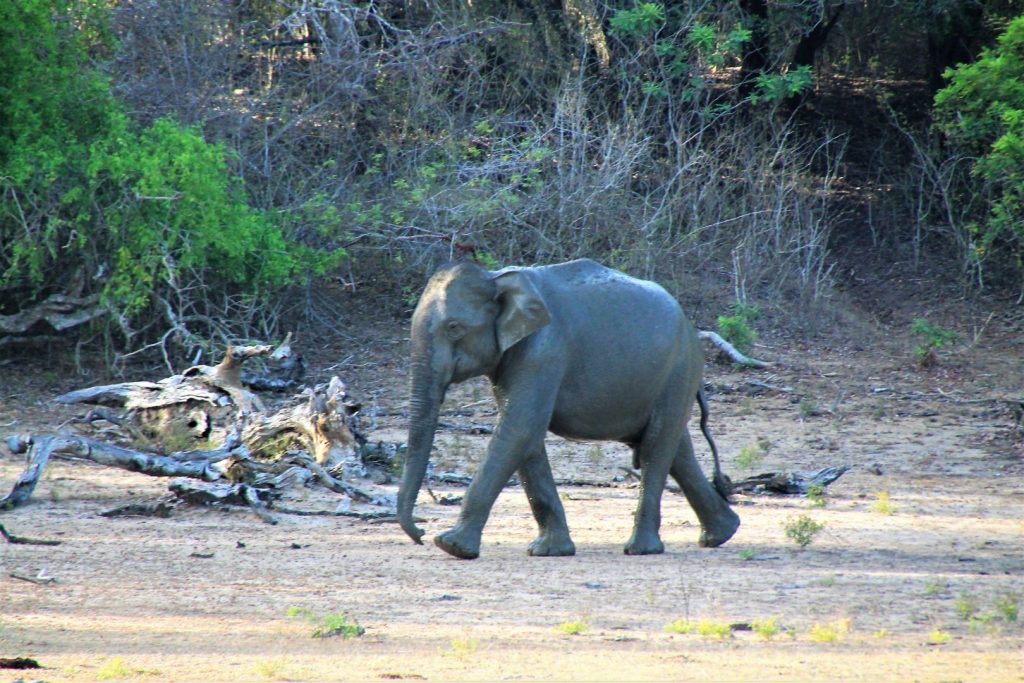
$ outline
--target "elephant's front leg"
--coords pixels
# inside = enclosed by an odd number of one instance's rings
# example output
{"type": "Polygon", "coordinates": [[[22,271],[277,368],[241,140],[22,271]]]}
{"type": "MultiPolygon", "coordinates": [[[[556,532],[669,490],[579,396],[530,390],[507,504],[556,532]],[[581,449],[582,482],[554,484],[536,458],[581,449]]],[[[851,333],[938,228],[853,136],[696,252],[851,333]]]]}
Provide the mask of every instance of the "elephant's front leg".
{"type": "Polygon", "coordinates": [[[555,485],[546,451],[542,446],[541,450],[527,458],[518,471],[533,513],[541,534],[528,546],[528,553],[533,556],[570,556],[575,554],[575,546],[570,536],[564,510],[555,485]]]}
{"type": "MultiPolygon", "coordinates": [[[[450,554],[465,559],[473,559],[479,556],[481,533],[496,499],[515,471],[524,465],[528,455],[543,452],[543,441],[553,408],[554,392],[548,389],[542,377],[527,377],[511,388],[499,402],[502,408],[500,418],[488,447],[486,455],[466,492],[457,524],[451,529],[435,537],[435,544],[450,554]]],[[[550,494],[543,483],[544,475],[536,476],[535,465],[529,465],[530,471],[541,481],[542,499],[550,506],[550,494]]],[[[549,487],[554,490],[553,478],[549,487]]],[[[565,512],[561,512],[563,525],[565,512]]]]}

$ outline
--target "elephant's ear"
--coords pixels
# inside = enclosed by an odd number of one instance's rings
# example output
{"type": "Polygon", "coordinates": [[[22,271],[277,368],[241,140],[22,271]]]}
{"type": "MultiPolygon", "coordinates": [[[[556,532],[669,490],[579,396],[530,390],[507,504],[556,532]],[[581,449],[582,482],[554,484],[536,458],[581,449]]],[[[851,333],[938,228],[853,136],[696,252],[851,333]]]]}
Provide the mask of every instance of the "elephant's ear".
{"type": "Polygon", "coordinates": [[[540,294],[526,275],[520,270],[501,271],[493,278],[498,290],[497,298],[501,307],[496,323],[497,337],[501,353],[505,352],[516,343],[549,323],[550,317],[549,311],[540,294]]]}

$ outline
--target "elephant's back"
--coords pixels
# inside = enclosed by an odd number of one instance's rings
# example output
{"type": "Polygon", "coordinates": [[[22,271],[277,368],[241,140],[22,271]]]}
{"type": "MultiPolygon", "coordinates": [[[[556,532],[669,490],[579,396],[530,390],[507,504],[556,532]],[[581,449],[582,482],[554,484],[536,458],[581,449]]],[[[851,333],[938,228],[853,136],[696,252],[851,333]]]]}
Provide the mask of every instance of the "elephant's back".
{"type": "Polygon", "coordinates": [[[656,283],[636,278],[588,259],[582,259],[543,268],[548,296],[554,295],[566,318],[592,331],[596,328],[617,336],[650,338],[664,336],[666,340],[677,338],[685,324],[685,317],[678,303],[666,290],[656,283]]]}

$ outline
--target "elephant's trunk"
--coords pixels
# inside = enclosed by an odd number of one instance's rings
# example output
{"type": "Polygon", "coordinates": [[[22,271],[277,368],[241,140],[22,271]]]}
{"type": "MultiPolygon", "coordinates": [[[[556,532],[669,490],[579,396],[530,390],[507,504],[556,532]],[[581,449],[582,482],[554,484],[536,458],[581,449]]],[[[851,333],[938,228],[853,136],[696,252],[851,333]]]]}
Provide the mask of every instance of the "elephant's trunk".
{"type": "Polygon", "coordinates": [[[414,524],[413,517],[413,509],[425,476],[437,424],[439,411],[444,391],[439,385],[429,369],[429,363],[422,361],[414,364],[410,403],[411,411],[407,454],[404,462],[402,478],[397,498],[397,515],[401,527],[414,542],[422,544],[423,531],[414,524]]]}

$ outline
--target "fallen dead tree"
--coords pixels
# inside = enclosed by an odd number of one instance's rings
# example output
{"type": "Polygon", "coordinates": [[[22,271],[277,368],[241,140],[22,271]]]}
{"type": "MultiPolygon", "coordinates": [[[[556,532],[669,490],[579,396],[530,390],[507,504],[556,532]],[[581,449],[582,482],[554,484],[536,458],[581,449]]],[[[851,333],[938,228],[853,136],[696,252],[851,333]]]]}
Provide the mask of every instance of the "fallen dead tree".
{"type": "MultiPolygon", "coordinates": [[[[386,480],[395,462],[380,452],[364,458],[369,450],[358,428],[359,404],[353,401],[339,377],[282,399],[266,400],[250,389],[255,386],[280,390],[298,386],[303,366],[287,339],[278,349],[266,345],[231,347],[217,366],[198,365],[159,382],[139,381],[84,388],[55,398],[59,403],[93,405],[88,412],[67,422],[61,434],[15,435],[5,441],[10,451],[26,456],[26,468],[0,503],[0,512],[26,504],[52,457],[79,459],[154,476],[172,478],[168,495],[149,503],[137,503],[106,512],[106,516],[133,515],[170,516],[181,504],[247,506],[268,523],[275,523],[274,506],[289,493],[315,487],[342,497],[332,514],[387,516],[393,503],[388,496],[367,489],[351,480],[386,480]],[[253,358],[267,359],[265,372],[242,374],[242,365],[253,358]],[[349,510],[353,503],[378,508],[371,513],[349,510]]],[[[282,505],[281,512],[310,512],[282,505]]]]}
{"type": "Polygon", "coordinates": [[[848,465],[826,467],[812,472],[770,472],[757,475],[732,483],[732,492],[761,493],[767,493],[789,495],[805,495],[815,490],[822,491],[851,468],[848,465]]]}
{"type": "Polygon", "coordinates": [[[764,368],[771,367],[772,363],[749,357],[740,352],[735,346],[727,341],[718,334],[712,331],[700,330],[698,336],[702,339],[709,341],[733,362],[741,366],[756,368],[764,368]]]}

